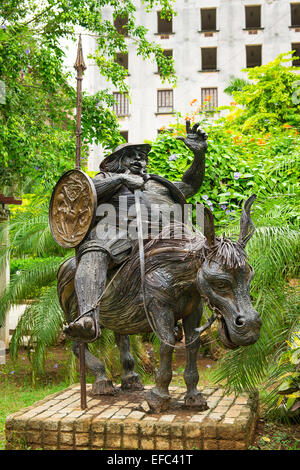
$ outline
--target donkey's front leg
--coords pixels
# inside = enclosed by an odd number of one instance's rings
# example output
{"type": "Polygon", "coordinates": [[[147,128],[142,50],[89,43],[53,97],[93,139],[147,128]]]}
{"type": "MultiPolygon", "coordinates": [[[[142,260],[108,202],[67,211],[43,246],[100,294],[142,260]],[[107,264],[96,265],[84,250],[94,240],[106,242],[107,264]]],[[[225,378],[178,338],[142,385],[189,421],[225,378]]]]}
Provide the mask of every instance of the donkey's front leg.
{"type": "Polygon", "coordinates": [[[114,333],[115,337],[120,353],[120,358],[122,366],[124,373],[121,379],[121,390],[130,390],[134,391],[139,390],[143,390],[144,388],[137,373],[134,370],[134,360],[131,354],[130,349],[130,340],[128,335],[122,335],[114,333]]]}
{"type": "Polygon", "coordinates": [[[174,330],[174,318],[173,314],[168,307],[163,307],[156,302],[153,301],[151,305],[152,317],[154,319],[155,329],[161,341],[160,350],[160,365],[155,377],[156,387],[152,389],[147,393],[146,398],[151,411],[157,413],[168,409],[171,398],[169,394],[168,388],[172,378],[172,355],[175,343],[174,330]]]}
{"type": "Polygon", "coordinates": [[[200,338],[199,333],[194,329],[199,327],[202,314],[202,308],[201,299],[197,297],[195,304],[191,313],[183,319],[183,326],[185,335],[186,353],[186,367],[184,373],[184,378],[187,388],[187,392],[185,398],[185,406],[196,408],[202,411],[208,409],[207,403],[202,394],[197,389],[197,385],[199,380],[199,376],[197,366],[197,356],[200,344],[200,338]]]}

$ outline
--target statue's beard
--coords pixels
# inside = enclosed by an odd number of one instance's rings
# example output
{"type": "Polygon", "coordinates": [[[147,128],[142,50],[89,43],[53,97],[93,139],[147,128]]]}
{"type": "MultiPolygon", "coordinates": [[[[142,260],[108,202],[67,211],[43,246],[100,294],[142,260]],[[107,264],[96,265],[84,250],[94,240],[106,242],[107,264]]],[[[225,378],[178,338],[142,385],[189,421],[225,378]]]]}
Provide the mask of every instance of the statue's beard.
{"type": "Polygon", "coordinates": [[[138,162],[132,162],[127,169],[131,172],[130,173],[137,175],[139,175],[143,176],[147,172],[147,168],[144,166],[143,166],[138,162]]]}

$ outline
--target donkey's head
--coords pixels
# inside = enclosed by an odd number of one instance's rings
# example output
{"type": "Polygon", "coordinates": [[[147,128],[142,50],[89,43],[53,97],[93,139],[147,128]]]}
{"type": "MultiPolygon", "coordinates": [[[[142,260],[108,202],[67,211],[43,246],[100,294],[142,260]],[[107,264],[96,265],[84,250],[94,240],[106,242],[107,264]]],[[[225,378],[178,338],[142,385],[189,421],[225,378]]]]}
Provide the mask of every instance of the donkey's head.
{"type": "Polygon", "coordinates": [[[241,345],[245,346],[255,343],[259,338],[261,322],[258,312],[253,308],[249,291],[250,284],[254,273],[246,259],[245,248],[246,244],[254,232],[254,226],[250,216],[250,208],[256,196],[252,195],[244,204],[240,222],[240,233],[238,241],[234,242],[225,237],[220,238],[215,236],[213,215],[210,210],[205,208],[205,234],[209,247],[209,251],[206,259],[198,271],[197,276],[197,285],[198,289],[210,308],[220,315],[220,321],[219,335],[224,345],[232,349],[241,345]]]}

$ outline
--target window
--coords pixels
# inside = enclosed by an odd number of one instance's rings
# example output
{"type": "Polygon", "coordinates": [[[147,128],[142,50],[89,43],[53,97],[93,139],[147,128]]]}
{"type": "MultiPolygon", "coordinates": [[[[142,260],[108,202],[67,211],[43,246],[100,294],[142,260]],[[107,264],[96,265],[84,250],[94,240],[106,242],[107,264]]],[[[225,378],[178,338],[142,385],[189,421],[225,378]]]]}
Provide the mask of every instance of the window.
{"type": "Polygon", "coordinates": [[[128,97],[125,93],[115,92],[114,91],[113,96],[116,102],[113,106],[113,109],[117,116],[127,116],[129,113],[129,102],[128,97]]]}
{"type": "MultiPolygon", "coordinates": [[[[173,56],[173,50],[171,49],[167,50],[165,50],[163,51],[163,55],[168,58],[172,58],[173,56]]],[[[158,66],[158,73],[160,73],[160,70],[158,66]]]]}
{"type": "Polygon", "coordinates": [[[172,34],[172,19],[168,20],[167,18],[161,18],[161,12],[157,12],[157,30],[158,34],[172,34]]]}
{"type": "Polygon", "coordinates": [[[291,50],[295,51],[294,56],[299,57],[299,59],[296,59],[292,61],[293,66],[300,66],[300,43],[292,43],[291,46],[291,50]]]}
{"type": "Polygon", "coordinates": [[[128,142],[128,131],[120,131],[121,136],[124,138],[125,142],[128,142]]]}
{"type": "Polygon", "coordinates": [[[246,46],[246,67],[248,68],[252,67],[261,66],[262,64],[262,46],[260,45],[256,45],[254,46],[246,46]]]}
{"type": "Polygon", "coordinates": [[[214,108],[218,106],[218,89],[216,88],[202,88],[201,91],[201,104],[204,105],[206,104],[205,110],[210,112],[214,108]]]}
{"type": "Polygon", "coordinates": [[[120,65],[124,67],[124,68],[128,70],[128,53],[117,53],[116,62],[120,65]]]}
{"type": "Polygon", "coordinates": [[[125,16],[117,16],[115,20],[114,21],[114,26],[118,32],[120,34],[124,34],[122,35],[127,36],[127,29],[126,27],[128,23],[128,17],[127,15],[125,16]]]}
{"type": "Polygon", "coordinates": [[[210,9],[202,9],[200,10],[201,22],[201,31],[216,31],[216,8],[212,8],[210,9]]]}
{"type": "Polygon", "coordinates": [[[261,28],[261,6],[246,6],[245,9],[245,19],[246,29],[254,29],[261,28]]]}
{"type": "Polygon", "coordinates": [[[157,112],[160,113],[171,113],[173,110],[173,91],[174,90],[171,89],[167,90],[158,90],[157,93],[157,112]]]}
{"type": "Polygon", "coordinates": [[[217,48],[201,48],[202,64],[202,71],[216,70],[217,68],[217,48]]]}
{"type": "Polygon", "coordinates": [[[296,26],[296,27],[300,26],[300,3],[293,3],[295,4],[291,4],[291,26],[296,26]]]}

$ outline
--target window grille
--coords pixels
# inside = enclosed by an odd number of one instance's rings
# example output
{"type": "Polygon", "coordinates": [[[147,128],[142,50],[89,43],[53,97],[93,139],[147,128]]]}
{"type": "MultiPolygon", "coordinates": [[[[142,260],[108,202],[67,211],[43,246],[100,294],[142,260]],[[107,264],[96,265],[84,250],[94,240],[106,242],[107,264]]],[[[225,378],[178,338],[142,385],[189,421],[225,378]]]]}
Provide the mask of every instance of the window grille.
{"type": "Polygon", "coordinates": [[[113,109],[117,116],[127,116],[129,113],[129,102],[128,97],[125,93],[115,92],[114,91],[113,96],[116,102],[113,106],[113,109]]]}
{"type": "Polygon", "coordinates": [[[211,111],[215,108],[218,107],[218,89],[216,88],[202,88],[201,91],[201,103],[202,105],[206,104],[205,109],[207,111],[211,111]]]}
{"type": "Polygon", "coordinates": [[[157,112],[160,113],[171,113],[173,110],[173,91],[172,89],[170,90],[158,90],[157,93],[157,112]]]}

